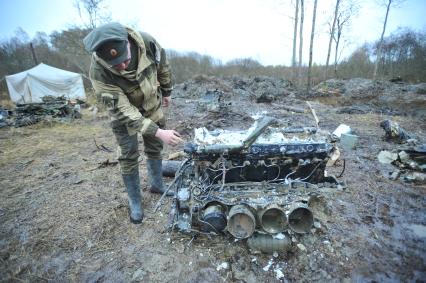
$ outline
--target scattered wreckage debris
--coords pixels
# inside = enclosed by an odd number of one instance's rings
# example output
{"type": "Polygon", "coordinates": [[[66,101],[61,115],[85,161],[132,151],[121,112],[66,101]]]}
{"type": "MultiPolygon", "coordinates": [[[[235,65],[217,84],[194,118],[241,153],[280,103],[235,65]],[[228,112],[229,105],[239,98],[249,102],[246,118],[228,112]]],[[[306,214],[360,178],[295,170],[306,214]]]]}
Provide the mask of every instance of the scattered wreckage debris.
{"type": "Polygon", "coordinates": [[[268,117],[262,117],[248,131],[231,131],[219,130],[209,131],[205,128],[195,129],[194,141],[185,145],[185,151],[190,157],[181,163],[174,180],[168,189],[175,189],[175,196],[170,213],[170,228],[190,235],[205,234],[212,235],[229,234],[238,240],[246,238],[250,249],[267,253],[287,251],[291,245],[291,235],[309,233],[314,225],[314,215],[310,205],[313,199],[322,195],[322,189],[344,188],[333,176],[325,176],[324,171],[334,147],[326,138],[313,131],[308,139],[300,139],[294,135],[288,138],[288,133],[305,133],[306,129],[288,130],[280,128],[276,119],[268,117]]]}
{"type": "Polygon", "coordinates": [[[279,104],[279,108],[282,110],[285,110],[290,112],[301,113],[306,113],[305,109],[297,107],[292,106],[280,105],[279,104]]]}
{"type": "Polygon", "coordinates": [[[403,181],[424,184],[426,183],[426,162],[426,144],[419,146],[411,146],[405,145],[391,151],[381,151],[377,157],[380,163],[385,164],[392,164],[400,169],[389,174],[389,178],[395,180],[399,178],[403,181]]]}
{"type": "Polygon", "coordinates": [[[258,76],[253,78],[253,81],[249,92],[253,97],[257,103],[270,103],[276,100],[280,97],[288,95],[287,90],[292,88],[292,82],[281,79],[275,81],[267,77],[258,76]]]}
{"type": "Polygon", "coordinates": [[[412,139],[414,139],[414,136],[406,131],[401,127],[400,128],[399,124],[390,120],[385,120],[380,123],[380,126],[384,129],[385,133],[385,140],[389,141],[393,141],[401,143],[406,142],[412,139]]]}
{"type": "Polygon", "coordinates": [[[174,160],[163,160],[162,163],[162,175],[166,177],[175,177],[176,172],[178,171],[182,163],[182,161],[174,160]]]}
{"type": "Polygon", "coordinates": [[[8,120],[9,116],[11,116],[12,112],[11,110],[6,109],[2,107],[0,107],[0,128],[1,128],[5,127],[10,126],[10,122],[8,120]]]}
{"type": "Polygon", "coordinates": [[[331,151],[329,159],[326,165],[326,167],[329,167],[334,165],[340,157],[341,153],[338,147],[336,145],[332,151],[331,151]]]}
{"type": "Polygon", "coordinates": [[[348,134],[352,132],[352,131],[351,127],[345,124],[340,124],[332,133],[332,138],[336,140],[339,140],[341,138],[342,134],[348,134]]]}
{"type": "Polygon", "coordinates": [[[402,128],[397,123],[390,120],[386,120],[380,123],[380,125],[385,131],[385,140],[390,141],[394,141],[403,144],[391,151],[382,150],[377,157],[380,163],[385,164],[391,164],[401,169],[389,174],[389,178],[394,180],[398,179],[409,182],[424,184],[426,183],[426,163],[426,144],[421,144],[415,139],[413,134],[409,133],[402,128]]]}
{"type": "Polygon", "coordinates": [[[411,182],[421,184],[426,184],[426,173],[416,172],[406,172],[402,177],[403,180],[407,182],[411,182]]]}
{"type": "Polygon", "coordinates": [[[229,110],[230,102],[225,102],[225,93],[222,91],[216,89],[214,90],[207,90],[204,95],[200,98],[198,102],[198,106],[200,111],[219,112],[223,112],[229,110]]]}
{"type": "Polygon", "coordinates": [[[357,145],[359,139],[357,135],[355,135],[350,126],[349,126],[345,124],[340,124],[333,132],[331,135],[331,140],[336,141],[340,141],[340,145],[341,145],[343,149],[350,150],[355,149],[357,145]]]}
{"type": "Polygon", "coordinates": [[[25,103],[17,104],[15,110],[4,110],[2,112],[2,117],[0,117],[0,126],[9,126],[20,127],[29,126],[50,118],[57,118],[61,119],[63,118],[76,119],[81,118],[80,105],[85,102],[81,101],[69,101],[63,96],[59,97],[47,96],[42,97],[43,102],[37,103],[25,103]],[[7,111],[8,114],[4,119],[3,112],[7,111]]]}

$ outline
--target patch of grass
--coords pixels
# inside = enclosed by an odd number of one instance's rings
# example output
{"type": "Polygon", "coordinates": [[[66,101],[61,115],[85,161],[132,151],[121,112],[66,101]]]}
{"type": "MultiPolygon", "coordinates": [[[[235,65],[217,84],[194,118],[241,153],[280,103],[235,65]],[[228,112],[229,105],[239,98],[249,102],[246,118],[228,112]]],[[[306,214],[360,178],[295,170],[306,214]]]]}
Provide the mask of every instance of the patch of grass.
{"type": "Polygon", "coordinates": [[[80,121],[72,123],[63,123],[52,121],[47,122],[42,122],[29,127],[21,128],[12,128],[7,132],[2,132],[6,137],[0,140],[0,148],[2,148],[0,166],[6,166],[7,164],[19,162],[35,156],[48,156],[54,154],[62,155],[72,153],[75,149],[75,144],[79,144],[79,142],[88,142],[95,136],[103,135],[108,130],[98,124],[91,124],[80,121]]]}
{"type": "MultiPolygon", "coordinates": [[[[14,109],[16,106],[15,105],[10,99],[6,98],[2,98],[1,100],[0,98],[0,106],[4,107],[8,109],[14,109]]],[[[4,97],[3,95],[2,97],[4,97]]]]}

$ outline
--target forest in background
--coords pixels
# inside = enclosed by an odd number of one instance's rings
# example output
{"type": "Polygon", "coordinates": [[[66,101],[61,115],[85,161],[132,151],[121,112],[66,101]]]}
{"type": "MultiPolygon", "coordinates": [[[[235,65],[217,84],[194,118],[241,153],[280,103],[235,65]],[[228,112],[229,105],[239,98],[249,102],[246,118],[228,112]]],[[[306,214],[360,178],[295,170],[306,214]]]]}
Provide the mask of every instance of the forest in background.
{"type": "MultiPolygon", "coordinates": [[[[90,64],[90,56],[84,49],[82,40],[89,30],[76,27],[60,32],[54,32],[49,35],[42,32],[37,33],[31,40],[23,29],[17,31],[15,36],[0,43],[0,78],[29,69],[42,62],[55,67],[79,73],[87,76],[90,64]],[[34,55],[31,50],[33,47],[34,55]]],[[[283,78],[293,80],[293,68],[289,66],[278,65],[274,66],[264,66],[260,63],[250,58],[238,58],[224,63],[208,55],[204,55],[194,52],[182,53],[172,50],[167,50],[168,57],[172,67],[175,83],[180,83],[199,74],[218,76],[240,75],[245,76],[267,76],[283,78]]],[[[418,32],[408,29],[401,29],[384,38],[382,50],[382,58],[379,64],[379,78],[386,79],[400,77],[405,81],[414,83],[426,81],[426,32],[418,32]]],[[[358,48],[348,57],[337,64],[336,72],[331,72],[325,77],[325,65],[312,64],[312,84],[314,85],[326,79],[333,78],[345,79],[358,77],[367,78],[373,78],[374,64],[374,59],[378,46],[378,42],[364,44],[358,48]]],[[[302,78],[307,73],[307,66],[302,66],[302,78]]],[[[1,86],[1,91],[6,91],[6,85],[3,79],[1,86]]],[[[85,85],[89,87],[88,81],[85,85]]]]}
{"type": "MultiPolygon", "coordinates": [[[[296,0],[293,4],[295,9],[292,66],[280,65],[280,62],[272,66],[265,66],[251,58],[237,58],[227,62],[223,62],[211,56],[194,52],[188,52],[184,53],[169,49],[165,46],[172,69],[175,83],[180,83],[200,74],[215,76],[266,76],[282,78],[292,81],[300,91],[305,90],[309,91],[310,87],[330,78],[345,79],[355,78],[384,79],[399,78],[404,81],[412,83],[426,82],[426,31],[419,31],[406,28],[400,28],[388,36],[384,37],[389,9],[404,0],[387,0],[383,2],[386,14],[381,38],[374,42],[367,42],[353,51],[348,57],[340,59],[342,48],[342,38],[351,36],[346,29],[352,17],[358,13],[359,3],[355,0],[336,0],[334,12],[330,17],[328,34],[330,39],[326,63],[322,64],[313,63],[312,56],[315,28],[316,0],[315,1],[311,32],[309,55],[309,65],[302,61],[302,48],[303,42],[302,33],[304,18],[304,0],[296,0]],[[297,45],[299,52],[297,57],[297,45]]],[[[29,69],[42,62],[55,67],[79,73],[85,77],[85,86],[90,89],[90,83],[87,77],[90,64],[90,55],[85,51],[82,40],[92,29],[103,23],[111,21],[111,17],[101,7],[103,0],[76,0],[76,5],[80,12],[85,12],[89,21],[85,24],[60,31],[55,31],[48,35],[44,32],[39,32],[32,38],[20,27],[13,37],[0,41],[0,99],[7,99],[7,87],[3,77],[29,69]]],[[[305,39],[305,44],[310,43],[305,39]]]]}

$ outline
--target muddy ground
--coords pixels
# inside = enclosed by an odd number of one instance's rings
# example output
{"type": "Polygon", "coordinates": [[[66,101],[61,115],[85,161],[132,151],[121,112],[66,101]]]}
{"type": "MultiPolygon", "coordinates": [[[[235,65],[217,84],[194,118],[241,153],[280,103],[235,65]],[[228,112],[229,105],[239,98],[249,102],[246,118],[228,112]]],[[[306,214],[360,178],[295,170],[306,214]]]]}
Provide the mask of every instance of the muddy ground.
{"type": "MultiPolygon", "coordinates": [[[[140,163],[143,200],[146,216],[142,225],[131,225],[128,219],[127,200],[116,159],[115,142],[105,113],[100,113],[95,117],[86,109],[82,119],[67,124],[48,120],[31,127],[0,129],[0,282],[44,282],[48,281],[81,282],[298,282],[423,282],[426,277],[426,187],[422,185],[388,180],[387,175],[396,168],[380,164],[376,157],[380,150],[395,148],[395,144],[382,140],[383,132],[378,123],[388,117],[425,142],[426,126],[424,119],[407,116],[387,116],[378,111],[361,114],[338,114],[338,107],[312,102],[312,107],[316,110],[322,129],[332,131],[341,123],[346,123],[361,137],[356,150],[342,151],[341,158],[346,160],[344,173],[340,180],[348,183],[345,190],[331,190],[315,207],[316,226],[307,236],[292,235],[293,247],[289,253],[271,255],[250,253],[244,240],[238,241],[227,235],[209,238],[205,236],[191,237],[165,229],[171,200],[166,201],[158,213],[154,214],[153,209],[160,197],[147,191],[145,161],[140,163]]],[[[283,106],[305,108],[305,102],[283,81],[233,79],[226,81],[203,77],[177,86],[172,106],[169,110],[168,127],[178,129],[187,141],[191,140],[194,127],[241,129],[252,125],[252,114],[265,112],[292,125],[314,125],[310,112],[296,113],[284,110],[283,106]],[[272,93],[273,98],[259,99],[265,92],[272,93]],[[220,103],[214,104],[216,95],[221,96],[220,103]]],[[[329,172],[339,174],[343,169],[343,162],[339,161],[329,172]]],[[[181,150],[183,145],[166,148],[165,155],[181,150]]]]}

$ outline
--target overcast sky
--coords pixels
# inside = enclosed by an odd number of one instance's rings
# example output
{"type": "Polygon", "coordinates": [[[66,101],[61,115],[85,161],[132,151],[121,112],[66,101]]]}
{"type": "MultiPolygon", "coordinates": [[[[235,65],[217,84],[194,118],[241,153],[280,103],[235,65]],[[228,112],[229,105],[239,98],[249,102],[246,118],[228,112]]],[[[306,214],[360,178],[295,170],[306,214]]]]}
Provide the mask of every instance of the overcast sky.
{"type": "MultiPolygon", "coordinates": [[[[103,4],[114,20],[147,32],[154,36],[164,48],[180,51],[195,51],[201,54],[206,54],[221,60],[224,64],[229,60],[237,58],[252,58],[265,65],[287,65],[291,64],[293,28],[294,0],[113,0],[105,0],[103,4]]],[[[13,37],[19,26],[32,38],[38,30],[49,34],[55,30],[60,31],[75,25],[82,25],[84,21],[73,4],[74,0],[0,0],[0,41],[13,37]]],[[[352,26],[346,31],[347,41],[342,57],[346,56],[358,46],[366,42],[371,42],[379,38],[381,33],[386,9],[377,5],[375,0],[359,0],[361,8],[357,16],[352,18],[352,26]]],[[[392,8],[389,17],[386,36],[400,27],[409,27],[417,31],[426,30],[426,0],[407,0],[398,8],[392,8]]],[[[314,42],[313,62],[324,63],[328,44],[327,22],[334,10],[335,0],[318,0],[316,32],[314,42]]],[[[308,51],[312,21],[313,0],[305,0],[304,47],[303,62],[308,62],[308,51]]]]}

